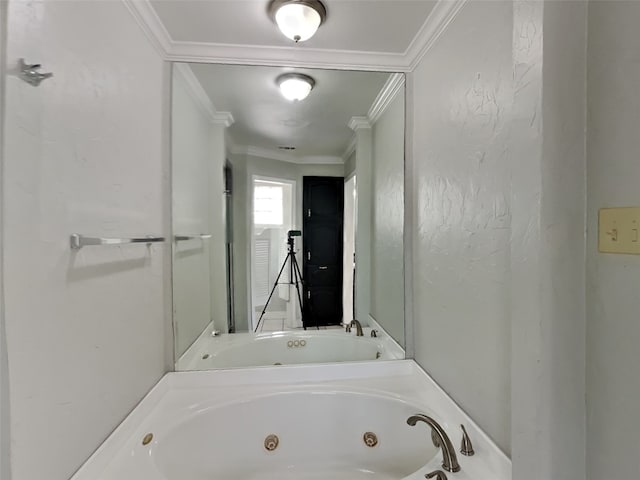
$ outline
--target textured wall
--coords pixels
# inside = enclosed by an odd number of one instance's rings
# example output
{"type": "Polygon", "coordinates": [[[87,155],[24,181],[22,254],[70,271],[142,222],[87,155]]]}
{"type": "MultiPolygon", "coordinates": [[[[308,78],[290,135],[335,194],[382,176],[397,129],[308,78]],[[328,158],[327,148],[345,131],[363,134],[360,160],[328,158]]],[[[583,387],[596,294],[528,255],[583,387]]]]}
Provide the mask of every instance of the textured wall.
{"type": "Polygon", "coordinates": [[[584,267],[586,2],[499,2],[468,2],[413,74],[413,188],[416,192],[413,241],[415,358],[490,435],[507,454],[513,450],[514,479],[584,479],[584,340],[585,324],[584,267]]]}
{"type": "Polygon", "coordinates": [[[511,252],[510,301],[512,342],[511,361],[512,369],[511,388],[513,477],[522,480],[536,480],[545,478],[581,480],[585,478],[585,387],[584,376],[585,354],[585,266],[585,211],[586,45],[586,3],[580,1],[542,2],[514,1],[513,49],[514,75],[514,100],[508,144],[511,183],[511,252]]]}
{"type": "MultiPolygon", "coordinates": [[[[514,474],[514,478],[530,479],[551,478],[558,480],[581,480],[585,478],[585,356],[586,314],[585,310],[586,176],[586,79],[587,1],[551,1],[544,4],[544,27],[542,111],[543,147],[541,160],[542,198],[540,213],[540,243],[542,274],[539,280],[541,296],[538,322],[541,327],[541,352],[542,380],[539,384],[543,413],[542,422],[533,421],[531,425],[541,425],[544,432],[542,443],[549,446],[540,457],[540,462],[548,465],[548,470],[528,471],[528,476],[514,474]]],[[[514,417],[519,417],[529,405],[521,404],[512,410],[514,417]]],[[[513,189],[518,190],[521,186],[514,182],[513,189]]],[[[515,281],[511,289],[521,288],[515,281]]]]}
{"type": "MultiPolygon", "coordinates": [[[[212,233],[212,213],[213,207],[210,197],[211,187],[208,173],[213,154],[212,147],[211,122],[191,96],[182,75],[178,69],[174,69],[172,88],[172,168],[173,232],[177,235],[187,235],[197,233],[212,233]]],[[[212,319],[211,305],[212,287],[210,267],[211,241],[191,240],[175,243],[173,266],[174,326],[176,349],[176,359],[180,357],[199,335],[212,319]]]]}
{"type": "Polygon", "coordinates": [[[479,424],[506,452],[510,451],[510,343],[509,294],[510,217],[509,200],[511,191],[506,143],[512,98],[512,2],[469,2],[422,60],[412,75],[413,95],[413,189],[415,196],[413,227],[414,313],[415,359],[479,424]]]}
{"type": "Polygon", "coordinates": [[[168,169],[163,158],[161,130],[163,123],[163,64],[122,2],[44,2],[9,2],[8,62],[14,66],[19,57],[42,64],[56,75],[36,89],[14,77],[7,77],[5,158],[3,184],[5,225],[3,253],[5,272],[5,309],[9,360],[12,442],[12,466],[14,478],[64,480],[72,474],[165,372],[164,256],[166,244],[87,248],[75,253],[69,250],[69,234],[73,232],[102,236],[163,235],[169,234],[163,210],[168,169]]]}
{"type": "Polygon", "coordinates": [[[405,345],[404,322],[404,257],[403,234],[404,212],[404,91],[402,88],[372,128],[372,186],[371,263],[371,281],[370,314],[401,346],[405,345]]]}
{"type": "Polygon", "coordinates": [[[587,329],[587,470],[589,480],[601,478],[639,478],[638,464],[640,420],[637,409],[640,402],[640,378],[638,374],[640,329],[638,312],[640,256],[601,254],[597,252],[597,216],[599,208],[640,205],[638,182],[640,175],[639,151],[640,97],[637,90],[640,83],[640,29],[640,2],[608,2],[592,1],[589,6],[588,75],[588,172],[587,329]]]}
{"type": "MultiPolygon", "coordinates": [[[[4,272],[2,255],[0,255],[0,477],[4,480],[10,480],[10,474],[9,455],[10,443],[9,426],[10,422],[9,401],[9,386],[4,309],[4,287],[3,276],[4,272]]],[[[4,144],[4,111],[6,60],[6,50],[7,2],[0,2],[0,146],[4,144]]],[[[4,187],[0,181],[0,252],[3,247],[3,223],[4,199],[3,195],[4,187]]],[[[2,147],[0,149],[0,179],[4,177],[4,164],[2,147]]]]}

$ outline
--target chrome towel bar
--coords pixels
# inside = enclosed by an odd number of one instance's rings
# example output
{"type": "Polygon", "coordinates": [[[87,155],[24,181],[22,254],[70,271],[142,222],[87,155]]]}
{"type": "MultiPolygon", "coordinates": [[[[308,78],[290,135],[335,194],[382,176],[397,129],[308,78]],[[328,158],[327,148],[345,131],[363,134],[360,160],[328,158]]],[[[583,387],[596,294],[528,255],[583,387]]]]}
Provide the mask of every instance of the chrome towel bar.
{"type": "Polygon", "coordinates": [[[185,241],[195,239],[208,239],[212,238],[212,234],[194,234],[192,235],[175,235],[174,238],[175,241],[185,241]]]}
{"type": "Polygon", "coordinates": [[[112,245],[118,245],[136,243],[143,243],[148,244],[162,242],[166,241],[164,237],[157,237],[151,236],[135,238],[113,238],[91,237],[78,234],[71,234],[70,239],[70,246],[72,250],[77,250],[85,246],[112,245]]]}

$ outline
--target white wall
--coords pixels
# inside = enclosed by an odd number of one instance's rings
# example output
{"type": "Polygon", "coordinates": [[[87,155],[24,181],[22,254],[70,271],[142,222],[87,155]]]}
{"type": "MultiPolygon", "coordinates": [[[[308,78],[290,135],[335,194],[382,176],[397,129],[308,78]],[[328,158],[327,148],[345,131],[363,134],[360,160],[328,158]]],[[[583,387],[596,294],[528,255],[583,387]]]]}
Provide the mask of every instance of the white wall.
{"type": "Polygon", "coordinates": [[[164,301],[165,254],[170,246],[162,244],[87,248],[73,254],[69,248],[69,234],[73,232],[99,236],[170,235],[164,209],[169,173],[162,146],[164,86],[163,63],[122,2],[9,2],[8,61],[13,66],[20,57],[43,64],[44,70],[56,74],[36,89],[12,76],[7,79],[3,185],[4,231],[3,248],[6,327],[9,360],[13,478],[66,480],[117,425],[167,369],[164,301]]]}
{"type": "Polygon", "coordinates": [[[356,167],[355,162],[356,158],[356,154],[355,151],[354,151],[345,162],[344,167],[344,174],[345,178],[350,176],[351,174],[355,172],[356,167]]]}
{"type": "MultiPolygon", "coordinates": [[[[212,219],[213,207],[210,197],[212,189],[208,173],[213,159],[212,122],[194,98],[180,69],[174,66],[172,88],[172,163],[173,231],[175,235],[210,234],[213,228],[212,219]]],[[[174,326],[177,360],[212,320],[212,285],[210,257],[212,252],[212,242],[208,240],[188,240],[174,243],[173,272],[174,326]]]]}
{"type": "Polygon", "coordinates": [[[212,290],[211,301],[212,318],[217,329],[222,332],[228,332],[227,317],[227,302],[226,253],[226,220],[224,188],[224,168],[226,156],[225,131],[227,126],[222,122],[215,122],[211,129],[212,151],[208,172],[209,184],[209,200],[211,207],[211,231],[212,237],[209,241],[211,250],[210,263],[210,281],[212,290]]]}
{"type": "Polygon", "coordinates": [[[355,118],[359,121],[353,124],[356,138],[355,161],[356,188],[357,192],[356,205],[356,238],[355,317],[364,325],[368,324],[370,309],[371,281],[371,258],[372,206],[373,191],[372,178],[372,151],[373,147],[371,125],[366,117],[355,118]]]}
{"type": "Polygon", "coordinates": [[[480,425],[506,452],[510,451],[510,342],[509,299],[510,209],[509,165],[505,149],[510,104],[513,98],[511,86],[512,67],[512,8],[510,2],[469,2],[413,72],[413,164],[414,217],[413,221],[414,319],[415,359],[480,425]]]}
{"type": "MultiPolygon", "coordinates": [[[[6,335],[4,312],[4,285],[3,276],[4,272],[2,255],[0,255],[0,478],[4,480],[10,480],[9,452],[10,448],[10,432],[9,386],[6,335]]],[[[5,85],[7,6],[7,2],[0,2],[0,145],[4,145],[4,111],[5,85]]],[[[3,248],[3,236],[4,188],[2,182],[0,182],[0,253],[3,248]]],[[[0,178],[4,178],[4,152],[0,147],[0,178]]]]}
{"type": "MultiPolygon", "coordinates": [[[[303,187],[302,182],[304,176],[343,176],[344,170],[344,165],[313,165],[297,164],[247,155],[232,155],[233,176],[234,254],[235,303],[236,324],[237,331],[246,331],[249,324],[248,320],[249,282],[249,267],[248,244],[250,232],[250,223],[252,218],[250,210],[251,181],[252,175],[257,175],[296,181],[296,215],[294,221],[295,229],[302,229],[302,199],[303,187]]],[[[297,256],[301,266],[301,257],[297,256]]]]}
{"type": "Polygon", "coordinates": [[[249,269],[247,243],[250,234],[249,223],[246,214],[248,206],[248,196],[247,163],[245,155],[239,155],[229,154],[229,158],[232,165],[232,201],[233,251],[234,307],[236,332],[248,331],[250,322],[248,318],[250,295],[248,283],[249,279],[248,268],[249,269]]]}
{"type": "Polygon", "coordinates": [[[585,224],[586,32],[586,2],[551,2],[541,3],[517,2],[514,9],[514,58],[515,96],[513,122],[509,144],[512,182],[511,308],[512,324],[512,454],[514,478],[529,480],[546,479],[585,479],[585,303],[584,286],[585,224]]]}
{"type": "Polygon", "coordinates": [[[638,46],[640,42],[640,2],[608,2],[592,1],[589,5],[588,76],[588,168],[587,333],[587,478],[638,478],[638,464],[640,420],[638,409],[640,402],[639,350],[640,326],[638,319],[638,288],[640,276],[640,256],[601,254],[597,252],[597,213],[601,207],[640,206],[638,183],[640,176],[640,136],[638,130],[640,119],[640,58],[638,46]]]}
{"type": "MultiPolygon", "coordinates": [[[[543,126],[541,222],[540,226],[543,275],[540,279],[541,305],[538,320],[541,327],[542,364],[541,401],[550,404],[542,416],[543,442],[551,447],[538,459],[549,468],[530,475],[530,479],[545,477],[570,480],[585,479],[585,346],[586,324],[585,300],[586,184],[586,77],[587,1],[549,1],[544,8],[543,89],[542,118],[543,126]]],[[[529,406],[521,404],[512,410],[514,418],[529,406]]]]}
{"type": "Polygon", "coordinates": [[[585,449],[584,416],[585,298],[584,294],[585,112],[585,67],[586,3],[582,2],[504,2],[468,2],[413,73],[413,148],[414,230],[413,242],[415,358],[491,436],[505,452],[513,454],[514,478],[523,479],[584,479],[585,449]]]}
{"type": "Polygon", "coordinates": [[[371,279],[370,314],[400,345],[405,346],[404,321],[404,244],[403,240],[404,208],[404,120],[405,116],[404,101],[404,89],[400,89],[394,98],[372,128],[372,192],[371,207],[372,211],[371,226],[371,279]]]}

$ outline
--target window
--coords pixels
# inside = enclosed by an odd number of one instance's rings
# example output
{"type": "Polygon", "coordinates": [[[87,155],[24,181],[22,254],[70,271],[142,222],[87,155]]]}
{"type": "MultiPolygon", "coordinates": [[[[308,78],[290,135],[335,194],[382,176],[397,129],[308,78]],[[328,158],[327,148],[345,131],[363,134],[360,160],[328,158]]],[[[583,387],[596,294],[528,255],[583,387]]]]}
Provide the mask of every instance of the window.
{"type": "Polygon", "coordinates": [[[261,185],[256,183],[254,190],[254,223],[257,225],[268,225],[279,226],[283,225],[283,187],[279,185],[261,185]]]}

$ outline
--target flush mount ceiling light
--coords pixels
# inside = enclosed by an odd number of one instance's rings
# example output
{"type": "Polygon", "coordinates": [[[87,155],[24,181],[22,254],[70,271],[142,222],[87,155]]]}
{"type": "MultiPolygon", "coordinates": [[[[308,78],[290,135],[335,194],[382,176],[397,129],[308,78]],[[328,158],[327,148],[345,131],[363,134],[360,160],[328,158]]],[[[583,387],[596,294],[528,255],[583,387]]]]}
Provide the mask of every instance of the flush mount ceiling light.
{"type": "Polygon", "coordinates": [[[299,101],[305,99],[309,94],[315,85],[315,80],[310,76],[298,73],[288,73],[279,76],[276,80],[282,94],[287,100],[294,101],[299,101]]]}
{"type": "Polygon", "coordinates": [[[326,20],[326,7],[318,0],[272,0],[269,6],[269,12],[283,34],[296,42],[306,41],[313,36],[319,27],[326,20]]]}

